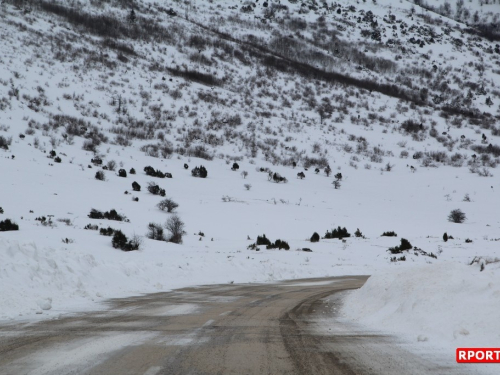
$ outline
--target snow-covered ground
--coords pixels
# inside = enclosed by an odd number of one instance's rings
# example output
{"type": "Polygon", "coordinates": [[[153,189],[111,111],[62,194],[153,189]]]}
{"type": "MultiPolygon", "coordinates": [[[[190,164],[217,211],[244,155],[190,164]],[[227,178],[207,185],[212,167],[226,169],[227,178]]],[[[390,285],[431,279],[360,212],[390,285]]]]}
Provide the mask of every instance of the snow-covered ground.
{"type": "MultiPolygon", "coordinates": [[[[0,221],[8,218],[19,224],[19,231],[0,232],[0,321],[55,318],[61,314],[103,308],[105,299],[209,283],[269,282],[284,279],[359,274],[372,275],[365,286],[347,297],[343,316],[365,326],[402,335],[418,345],[435,345],[443,350],[461,346],[495,346],[500,328],[498,320],[500,236],[498,156],[477,153],[470,147],[497,143],[498,87],[498,59],[493,42],[463,34],[464,25],[432,13],[430,28],[425,25],[429,12],[419,9],[413,17],[411,3],[381,0],[376,4],[368,1],[352,11],[350,1],[341,1],[338,9],[311,11],[297,3],[279,11],[275,20],[260,21],[267,10],[259,6],[254,13],[243,13],[228,2],[189,4],[175,9],[186,16],[157,21],[181,39],[157,44],[129,39],[117,49],[102,47],[100,38],[52,14],[23,12],[8,4],[0,5],[0,35],[6,42],[0,48],[0,136],[12,143],[0,153],[0,221]],[[325,35],[335,35],[339,50],[315,45],[329,56],[322,68],[414,90],[429,88],[429,99],[421,106],[376,92],[262,67],[245,40],[266,45],[282,31],[304,48],[325,35]],[[187,227],[182,245],[146,239],[148,223],[164,223],[171,215],[155,207],[162,198],[147,193],[146,186],[155,180],[179,206],[176,211],[187,227]],[[143,236],[140,251],[124,252],[111,247],[111,238],[83,228],[89,224],[120,229],[128,236],[143,236]],[[54,115],[73,115],[79,129],[92,125],[109,139],[97,146],[95,153],[81,148],[88,129],[68,135],[71,119],[55,119],[54,115]],[[445,104],[493,112],[476,123],[454,112],[446,113],[430,99],[441,94],[445,104]],[[224,81],[220,87],[185,81],[178,73],[190,68],[224,81]],[[291,250],[247,249],[261,235],[289,242],[291,250]],[[104,170],[105,182],[94,179],[99,167],[90,162],[96,155],[128,172],[127,178],[117,177],[117,171],[104,170]],[[88,219],[91,208],[106,211],[114,208],[131,222],[88,219]],[[341,225],[353,235],[343,241],[334,239],[309,242],[314,231],[321,236],[341,225]],[[149,144],[162,145],[176,151],[168,158],[146,156],[140,147],[149,144]],[[327,160],[333,174],[315,173],[316,164],[303,168],[307,157],[327,160]],[[170,180],[146,176],[142,169],[148,165],[174,175],[170,180]],[[328,99],[333,105],[332,117],[320,119],[316,105],[328,99]],[[394,256],[387,249],[399,245],[404,237],[416,248],[394,256]],[[468,217],[462,225],[446,220],[452,209],[461,209],[468,217]],[[288,178],[288,183],[273,183],[260,168],[267,168],[288,178]],[[213,161],[188,156],[190,149],[202,145],[213,161]],[[209,170],[207,179],[191,177],[191,169],[202,164],[209,170]],[[380,28],[383,42],[374,42],[365,31],[380,28]],[[400,125],[410,119],[422,125],[405,133],[400,125]],[[428,154],[414,160],[412,154],[443,151],[443,161],[428,154]],[[395,66],[377,70],[382,57],[394,60],[395,66]],[[365,47],[361,61],[353,63],[361,52],[348,47],[354,42],[365,47]],[[410,37],[426,39],[426,48],[408,43],[410,37]],[[377,20],[356,21],[370,9],[377,20]],[[401,39],[406,52],[388,42],[389,38],[401,39]],[[342,173],[339,190],[332,185],[336,173],[342,173]],[[215,30],[232,34],[221,43],[215,30]],[[61,158],[61,164],[48,157],[51,149],[61,158]],[[133,180],[143,186],[140,192],[131,191],[133,180]],[[49,226],[36,219],[44,216],[53,220],[49,226]],[[395,231],[398,237],[381,237],[387,231],[395,231]],[[451,168],[451,156],[459,154],[458,162],[451,168]],[[98,46],[105,52],[92,56],[91,52],[98,46]],[[230,170],[235,159],[239,164],[239,171],[230,170]],[[51,45],[50,53],[37,45],[51,45]],[[305,179],[296,178],[299,171],[305,172],[305,179]],[[444,232],[454,238],[443,242],[444,232]],[[363,236],[353,237],[358,228],[363,236]],[[193,20],[207,27],[201,30],[193,20]]],[[[137,9],[139,17],[157,17],[151,5],[137,9]]],[[[493,18],[497,4],[488,4],[484,16],[493,18]]],[[[470,1],[465,3],[472,13],[480,6],[470,1]]],[[[124,20],[129,10],[119,8],[124,20]]]]}
{"type": "MultiPolygon", "coordinates": [[[[362,288],[346,295],[341,311],[341,320],[355,324],[356,329],[368,329],[373,332],[381,332],[394,335],[403,340],[408,348],[425,356],[434,353],[443,365],[455,362],[455,349],[460,348],[496,348],[500,339],[500,324],[497,318],[500,307],[500,263],[488,264],[482,273],[479,264],[473,267],[457,262],[444,262],[439,264],[413,267],[409,269],[401,270],[393,269],[373,274],[362,288]]],[[[498,364],[482,364],[470,369],[471,373],[479,373],[498,374],[498,364]]]]}

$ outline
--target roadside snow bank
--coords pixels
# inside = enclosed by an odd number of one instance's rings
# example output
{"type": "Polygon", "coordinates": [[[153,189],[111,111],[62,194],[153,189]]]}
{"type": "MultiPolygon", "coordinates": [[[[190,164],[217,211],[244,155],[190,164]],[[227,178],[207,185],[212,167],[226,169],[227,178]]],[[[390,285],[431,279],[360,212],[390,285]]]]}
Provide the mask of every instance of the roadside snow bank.
{"type": "Polygon", "coordinates": [[[432,264],[396,271],[378,273],[371,276],[363,287],[351,293],[345,298],[342,312],[347,319],[360,323],[372,329],[385,331],[406,336],[411,340],[449,346],[455,348],[461,346],[497,347],[500,340],[500,321],[498,317],[500,309],[500,263],[488,264],[484,271],[480,272],[479,265],[470,266],[453,262],[438,264],[432,264]]]}
{"type": "Polygon", "coordinates": [[[332,257],[333,245],[324,244],[314,252],[314,257],[303,251],[240,251],[233,248],[242,247],[241,243],[234,245],[230,242],[225,245],[223,241],[211,242],[189,241],[182,246],[158,241],[148,240],[146,249],[132,252],[123,252],[112,248],[109,238],[105,238],[106,244],[102,244],[103,236],[89,236],[84,230],[79,233],[74,229],[75,243],[64,246],[53,247],[37,241],[28,242],[0,239],[0,320],[24,319],[45,319],[67,313],[101,309],[107,306],[100,303],[109,298],[117,298],[148,293],[169,291],[173,289],[196,285],[256,282],[269,282],[277,280],[340,275],[348,273],[359,274],[364,268],[360,266],[336,267],[337,258],[332,257]]]}

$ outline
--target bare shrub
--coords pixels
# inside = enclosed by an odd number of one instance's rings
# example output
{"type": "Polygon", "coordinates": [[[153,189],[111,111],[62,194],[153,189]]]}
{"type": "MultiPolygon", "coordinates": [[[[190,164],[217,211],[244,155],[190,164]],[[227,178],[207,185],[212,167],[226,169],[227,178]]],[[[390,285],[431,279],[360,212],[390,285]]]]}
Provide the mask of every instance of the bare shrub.
{"type": "Polygon", "coordinates": [[[179,205],[171,199],[167,198],[158,203],[157,206],[160,210],[165,211],[165,210],[170,213],[170,212],[174,212],[175,210],[179,205]]]}
{"type": "Polygon", "coordinates": [[[11,145],[12,139],[12,137],[6,138],[2,136],[0,136],[0,148],[3,149],[8,150],[10,145],[11,145]]]}
{"type": "Polygon", "coordinates": [[[455,223],[463,223],[466,219],[466,215],[464,212],[459,209],[453,209],[448,216],[448,221],[455,223]]]}
{"type": "Polygon", "coordinates": [[[169,218],[165,224],[165,228],[170,232],[170,237],[167,242],[172,242],[177,244],[181,244],[182,242],[182,238],[185,233],[184,228],[185,224],[184,223],[180,218],[179,216],[175,215],[173,215],[173,216],[169,218]]]}

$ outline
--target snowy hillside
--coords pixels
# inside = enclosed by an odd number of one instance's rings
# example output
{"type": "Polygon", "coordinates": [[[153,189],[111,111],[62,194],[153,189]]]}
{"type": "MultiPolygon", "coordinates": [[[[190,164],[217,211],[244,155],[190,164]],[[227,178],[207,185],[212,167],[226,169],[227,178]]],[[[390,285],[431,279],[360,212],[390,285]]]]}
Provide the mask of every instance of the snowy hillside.
{"type": "Polygon", "coordinates": [[[329,4],[313,1],[170,1],[161,4],[150,1],[38,1],[7,0],[0,5],[0,320],[50,318],[70,311],[103,308],[97,303],[109,298],[209,283],[267,282],[280,279],[353,274],[374,275],[363,288],[348,297],[345,313],[358,322],[384,329],[467,346],[467,337],[494,340],[481,325],[476,334],[453,336],[456,302],[490,283],[491,292],[480,293],[474,305],[485,319],[499,306],[489,301],[497,297],[500,253],[500,185],[497,165],[500,161],[500,35],[495,27],[500,9],[498,2],[467,1],[459,8],[455,3],[448,9],[445,2],[432,2],[434,9],[420,1],[339,1],[329,4]],[[405,307],[431,293],[436,303],[446,294],[448,302],[436,313],[426,304],[412,313],[405,307]],[[286,241],[290,250],[254,245],[263,234],[271,241],[286,241]],[[450,282],[435,289],[427,285],[444,273],[450,282]],[[432,336],[432,322],[449,321],[440,334],[432,336]],[[350,237],[325,239],[345,227],[350,237]],[[471,287],[460,291],[454,282],[462,277],[471,287]],[[178,224],[176,234],[164,226],[166,222],[178,224]],[[413,289],[410,285],[426,285],[430,290],[413,289]],[[199,176],[200,166],[206,167],[207,177],[199,176]],[[454,209],[458,222],[448,219],[454,209]],[[310,242],[315,231],[321,240],[310,242]]]}

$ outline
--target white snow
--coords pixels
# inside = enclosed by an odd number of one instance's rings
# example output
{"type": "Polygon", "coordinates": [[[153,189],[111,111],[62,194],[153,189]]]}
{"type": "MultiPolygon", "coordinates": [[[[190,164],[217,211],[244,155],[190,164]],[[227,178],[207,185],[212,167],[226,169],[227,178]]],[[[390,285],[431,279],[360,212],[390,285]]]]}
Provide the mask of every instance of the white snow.
{"type": "Polygon", "coordinates": [[[477,268],[454,262],[447,262],[433,265],[415,267],[406,270],[388,271],[372,275],[363,287],[347,296],[342,311],[345,317],[354,321],[389,332],[404,334],[416,341],[428,341],[455,347],[495,347],[500,339],[500,321],[496,318],[500,307],[500,263],[490,265],[481,273],[477,268]]]}
{"type": "MultiPolygon", "coordinates": [[[[201,52],[188,46],[135,43],[129,63],[118,62],[114,49],[102,48],[118,63],[112,70],[78,53],[97,47],[63,20],[42,13],[24,13],[5,3],[0,6],[0,136],[13,139],[8,150],[0,149],[0,220],[11,219],[21,226],[19,231],[0,232],[0,321],[47,319],[78,311],[104,309],[106,299],[206,284],[259,282],[339,275],[372,275],[365,286],[346,297],[343,315],[353,322],[406,337],[418,345],[433,345],[446,352],[457,346],[497,346],[499,341],[500,259],[499,171],[489,165],[492,177],[480,177],[466,166],[475,152],[468,146],[499,142],[490,131],[459,118],[440,116],[440,108],[419,107],[379,94],[278,73],[266,78],[264,69],[226,58],[219,47],[209,46],[201,52]],[[88,224],[120,229],[128,236],[145,236],[149,222],[163,223],[171,216],[155,207],[160,198],[146,192],[147,182],[155,180],[179,206],[177,212],[187,227],[182,246],[144,238],[140,251],[124,252],[111,247],[111,238],[83,228],[88,224]],[[114,160],[118,168],[136,168],[137,174],[120,179],[115,171],[105,171],[106,182],[94,179],[98,167],[88,168],[95,153],[82,150],[83,137],[64,138],[64,127],[50,127],[47,122],[55,114],[70,115],[96,126],[111,139],[99,146],[97,153],[106,162],[114,160]],[[245,137],[269,146],[283,160],[300,155],[327,159],[334,172],[330,175],[275,163],[260,148],[254,158],[241,140],[245,137]],[[126,116],[146,121],[154,119],[160,108],[163,128],[154,129],[151,139],[133,139],[130,146],[120,146],[110,128],[120,125],[126,116]],[[160,142],[159,133],[175,147],[203,145],[215,158],[211,161],[175,154],[170,158],[152,158],[139,151],[142,145],[160,142]],[[149,69],[155,63],[168,66],[189,66],[228,80],[223,87],[208,87],[149,69]],[[416,152],[441,151],[463,155],[462,168],[436,164],[437,169],[411,157],[416,152]],[[317,113],[304,102],[308,91],[319,103],[323,97],[344,105],[321,124],[317,113]],[[399,124],[413,118],[436,130],[438,136],[417,140],[400,132],[399,124]],[[387,248],[398,245],[401,237],[438,259],[407,251],[405,261],[391,262],[387,248]],[[347,228],[352,235],[358,227],[365,237],[309,242],[314,231],[322,235],[339,226],[347,228]],[[288,241],[291,251],[247,249],[261,235],[288,241]],[[114,208],[128,217],[130,223],[88,219],[90,208],[106,211],[114,208]],[[221,123],[235,113],[241,114],[242,124],[208,131],[208,122],[221,123]],[[154,179],[142,173],[147,164],[173,174],[173,179],[154,179]],[[288,178],[288,184],[271,183],[259,168],[268,168],[288,178]],[[468,215],[465,224],[447,222],[449,211],[460,208],[468,215]],[[191,169],[201,164],[208,168],[208,179],[191,178],[191,169]],[[127,105],[127,116],[118,113],[111,99],[119,96],[127,105]],[[225,140],[221,146],[209,146],[200,139],[207,135],[225,140]],[[332,187],[333,174],[343,173],[340,190],[332,187]],[[208,67],[190,58],[199,54],[215,65],[208,67]],[[65,40],[72,45],[75,56],[64,56],[65,40]],[[133,180],[142,185],[142,191],[129,194],[133,180]],[[47,156],[53,148],[62,159],[60,164],[47,156]],[[46,103],[33,107],[32,97],[46,97],[46,103]],[[239,157],[240,171],[230,171],[234,157],[239,157]],[[42,225],[37,217],[52,217],[53,225],[42,225]],[[214,95],[219,101],[200,100],[199,94],[214,95]],[[381,237],[384,231],[396,231],[399,237],[381,237]],[[183,98],[173,99],[169,93],[179,89],[183,98]],[[294,177],[302,170],[306,175],[304,181],[294,177]],[[444,231],[455,238],[443,242],[444,231]],[[356,151],[367,140],[367,150],[356,151]],[[265,110],[272,114],[264,119],[260,113],[265,110]],[[310,151],[316,142],[321,150],[310,151]],[[383,171],[386,162],[393,170],[383,171]],[[292,98],[288,106],[281,99],[292,98]],[[50,53],[43,46],[52,45],[50,53]]],[[[468,91],[459,85],[468,82],[484,85],[495,106],[485,105],[486,96],[474,93],[474,108],[498,114],[498,66],[491,42],[472,43],[463,24],[432,14],[434,30],[443,43],[408,47],[394,69],[381,75],[364,67],[354,67],[348,54],[329,61],[324,69],[400,86],[430,83],[419,76],[403,77],[413,69],[428,69],[433,80],[442,79],[455,93],[468,91]],[[463,37],[463,50],[449,41],[463,37]]],[[[346,10],[353,2],[340,0],[344,14],[328,13],[325,25],[339,41],[361,44],[369,56],[393,59],[401,53],[397,47],[375,48],[369,38],[361,38],[356,19],[361,8],[373,11],[388,37],[407,39],[415,34],[401,34],[401,21],[407,29],[419,29],[429,12],[419,8],[413,17],[410,2],[385,0],[356,4],[356,13],[346,10]],[[384,24],[391,13],[397,17],[397,25],[384,24]]],[[[171,4],[190,18],[244,41],[250,32],[266,42],[282,27],[240,12],[233,1],[199,2],[188,10],[184,5],[171,4]],[[220,21],[229,14],[235,17],[231,22],[220,21]]],[[[319,12],[299,12],[300,2],[287,5],[296,19],[316,24],[315,29],[298,30],[294,40],[314,39],[319,12]]],[[[476,0],[464,2],[471,14],[479,9],[481,19],[498,19],[498,3],[481,5],[476,0]]],[[[200,29],[180,17],[157,21],[199,35],[200,29]]],[[[173,306],[156,311],[158,315],[187,314],[197,310],[196,301],[191,305],[173,306]]],[[[191,343],[191,337],[179,337],[178,342],[191,343]]],[[[113,349],[118,340],[103,343],[113,349]]],[[[324,285],[299,282],[293,285],[324,285]]],[[[102,9],[116,10],[109,4],[102,9]]]]}

